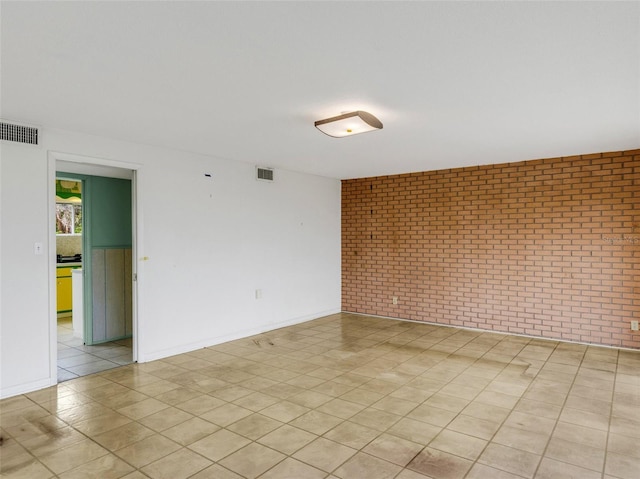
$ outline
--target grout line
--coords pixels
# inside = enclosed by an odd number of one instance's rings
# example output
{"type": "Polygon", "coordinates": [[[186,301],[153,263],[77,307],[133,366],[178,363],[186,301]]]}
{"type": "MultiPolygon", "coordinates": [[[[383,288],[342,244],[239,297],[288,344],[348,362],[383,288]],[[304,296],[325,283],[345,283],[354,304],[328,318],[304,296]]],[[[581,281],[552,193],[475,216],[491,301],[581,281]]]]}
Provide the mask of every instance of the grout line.
{"type": "Polygon", "coordinates": [[[605,441],[604,450],[604,458],[601,472],[604,477],[604,473],[605,474],[608,457],[609,438],[611,433],[611,424],[613,417],[613,410],[615,398],[615,394],[616,388],[618,381],[618,370],[620,358],[620,352],[618,350],[616,360],[616,367],[614,373],[614,380],[612,392],[611,397],[611,403],[609,411],[609,418],[605,441]]]}

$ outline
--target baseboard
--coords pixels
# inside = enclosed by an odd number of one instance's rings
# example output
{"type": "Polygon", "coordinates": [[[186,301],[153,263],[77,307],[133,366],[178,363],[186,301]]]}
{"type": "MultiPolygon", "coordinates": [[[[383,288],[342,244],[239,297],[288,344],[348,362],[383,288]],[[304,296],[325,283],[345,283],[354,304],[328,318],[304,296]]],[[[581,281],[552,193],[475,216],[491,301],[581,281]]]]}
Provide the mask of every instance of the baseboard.
{"type": "Polygon", "coordinates": [[[57,385],[57,378],[47,378],[40,380],[26,383],[11,387],[0,389],[0,399],[4,399],[15,396],[32,392],[49,387],[57,385]]]}

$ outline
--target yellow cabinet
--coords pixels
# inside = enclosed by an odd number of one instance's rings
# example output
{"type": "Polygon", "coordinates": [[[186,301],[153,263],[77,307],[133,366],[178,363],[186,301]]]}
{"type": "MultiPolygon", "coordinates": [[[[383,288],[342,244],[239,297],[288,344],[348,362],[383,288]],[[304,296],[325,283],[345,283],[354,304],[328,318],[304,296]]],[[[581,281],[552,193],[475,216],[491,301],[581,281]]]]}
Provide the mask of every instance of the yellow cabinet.
{"type": "Polygon", "coordinates": [[[57,312],[61,313],[72,312],[72,279],[71,272],[74,267],[57,267],[57,274],[56,284],[57,294],[57,312]]]}

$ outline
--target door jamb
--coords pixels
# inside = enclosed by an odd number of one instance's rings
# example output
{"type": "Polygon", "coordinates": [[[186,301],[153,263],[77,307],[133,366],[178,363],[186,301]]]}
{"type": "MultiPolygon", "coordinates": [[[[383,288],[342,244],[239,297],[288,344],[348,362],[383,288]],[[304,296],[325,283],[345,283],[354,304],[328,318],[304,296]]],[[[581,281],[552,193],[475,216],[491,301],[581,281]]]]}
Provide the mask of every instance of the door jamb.
{"type": "Polygon", "coordinates": [[[110,176],[130,179],[132,183],[132,273],[133,277],[132,294],[132,358],[135,363],[138,357],[139,332],[140,328],[138,310],[138,285],[141,280],[137,265],[137,253],[141,230],[141,209],[138,201],[140,197],[138,178],[142,165],[138,164],[52,151],[48,151],[48,196],[49,248],[48,252],[49,266],[49,342],[50,382],[52,386],[57,384],[57,322],[56,299],[56,246],[55,223],[55,185],[56,171],[66,170],[70,167],[78,171],[68,171],[69,173],[92,174],[96,176],[110,176]]]}

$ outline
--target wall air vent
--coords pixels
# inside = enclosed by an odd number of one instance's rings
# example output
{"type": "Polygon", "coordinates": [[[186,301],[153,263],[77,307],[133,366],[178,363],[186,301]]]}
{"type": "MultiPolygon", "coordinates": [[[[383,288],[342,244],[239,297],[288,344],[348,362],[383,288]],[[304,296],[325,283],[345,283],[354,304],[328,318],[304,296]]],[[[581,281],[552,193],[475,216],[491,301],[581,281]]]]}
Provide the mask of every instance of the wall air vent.
{"type": "Polygon", "coordinates": [[[0,122],[0,140],[4,140],[14,142],[25,144],[38,145],[38,135],[39,133],[37,128],[1,121],[0,122]]]}
{"type": "Polygon", "coordinates": [[[270,182],[274,180],[274,171],[272,168],[256,167],[257,177],[258,180],[264,181],[268,181],[270,182]]]}

